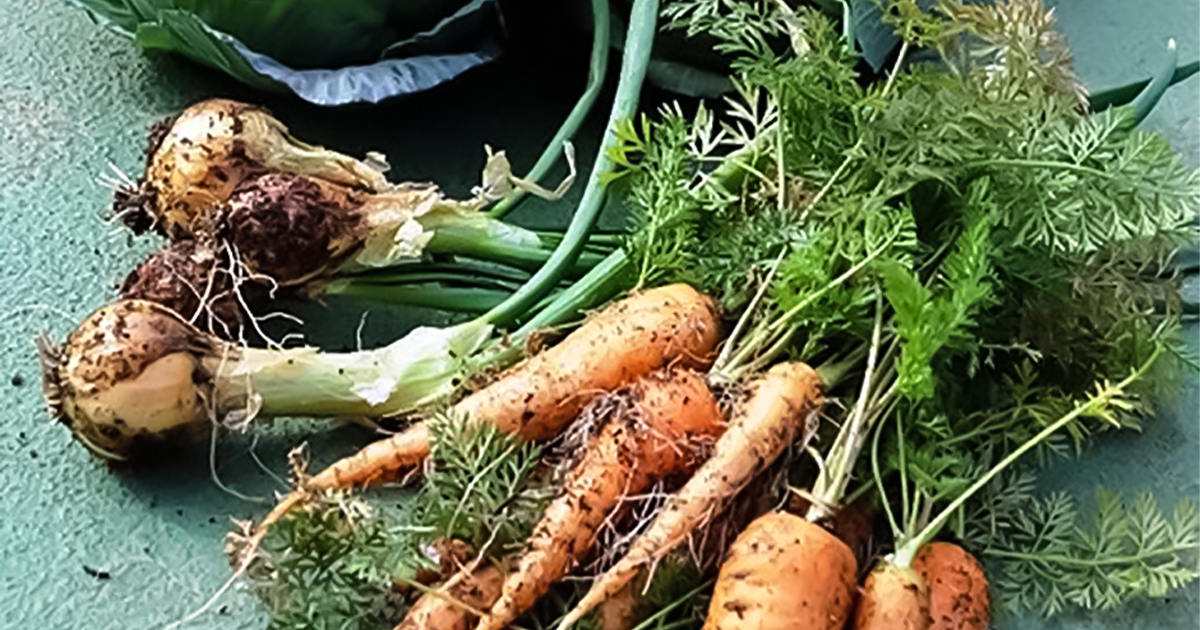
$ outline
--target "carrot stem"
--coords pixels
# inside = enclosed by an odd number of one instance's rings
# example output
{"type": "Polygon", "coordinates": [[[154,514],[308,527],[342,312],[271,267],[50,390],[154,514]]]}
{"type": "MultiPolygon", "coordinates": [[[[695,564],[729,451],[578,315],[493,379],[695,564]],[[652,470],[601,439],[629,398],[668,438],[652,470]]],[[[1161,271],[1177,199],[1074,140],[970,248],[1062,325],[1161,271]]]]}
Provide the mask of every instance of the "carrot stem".
{"type": "Polygon", "coordinates": [[[1073,421],[1083,416],[1097,414],[1109,403],[1120,405],[1119,398],[1125,389],[1144,375],[1157,359],[1163,348],[1160,343],[1145,363],[1116,385],[1107,384],[1085,402],[1077,403],[1072,411],[1064,415],[1010,453],[951,502],[919,532],[907,540],[895,553],[893,564],[902,567],[909,567],[918,550],[935,536],[954,513],[971,497],[1030,450],[1073,421]]]}

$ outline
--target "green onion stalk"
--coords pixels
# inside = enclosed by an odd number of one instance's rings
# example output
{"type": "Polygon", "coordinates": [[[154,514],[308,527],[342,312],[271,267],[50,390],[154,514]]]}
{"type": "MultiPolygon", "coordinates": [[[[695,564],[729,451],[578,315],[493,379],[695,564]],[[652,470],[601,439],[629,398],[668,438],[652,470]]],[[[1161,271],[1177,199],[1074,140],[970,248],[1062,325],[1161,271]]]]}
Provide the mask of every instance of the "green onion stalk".
{"type": "Polygon", "coordinates": [[[204,332],[169,308],[142,300],[123,300],[95,312],[59,346],[44,338],[38,341],[43,369],[43,392],[49,408],[93,454],[112,460],[131,460],[159,452],[165,444],[214,425],[243,426],[255,417],[294,415],[375,418],[408,413],[452,396],[473,372],[500,368],[519,359],[522,338],[537,329],[569,322],[583,310],[607,301],[628,285],[621,281],[629,269],[620,250],[612,252],[581,277],[547,301],[588,248],[588,241],[607,193],[601,176],[614,167],[604,148],[614,144],[616,123],[634,115],[656,31],[656,0],[635,1],[620,76],[606,132],[583,195],[570,224],[542,266],[502,301],[476,319],[445,328],[420,327],[386,347],[349,353],[325,353],[313,348],[247,348],[204,332]],[[520,325],[513,335],[499,341],[493,333],[520,325]]]}

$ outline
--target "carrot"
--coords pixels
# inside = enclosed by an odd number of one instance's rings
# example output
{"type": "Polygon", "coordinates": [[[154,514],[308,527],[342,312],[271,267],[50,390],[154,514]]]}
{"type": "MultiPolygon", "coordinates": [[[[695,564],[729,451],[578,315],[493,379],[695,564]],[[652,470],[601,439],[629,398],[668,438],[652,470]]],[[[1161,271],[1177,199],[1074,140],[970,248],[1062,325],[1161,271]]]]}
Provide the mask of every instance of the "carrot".
{"type": "MultiPolygon", "coordinates": [[[[654,370],[676,362],[689,366],[702,366],[718,341],[719,329],[714,302],[685,284],[675,284],[642,292],[608,306],[553,347],[506,371],[495,383],[466,397],[454,407],[454,412],[494,424],[527,440],[543,440],[557,435],[588,404],[608,390],[618,387],[654,370]]],[[[337,462],[308,481],[309,490],[370,485],[396,480],[423,461],[429,452],[429,428],[419,422],[403,432],[364,448],[360,453],[337,462]]]]}
{"type": "Polygon", "coordinates": [[[566,480],[561,494],[553,501],[532,534],[514,572],[506,579],[502,596],[476,628],[480,630],[499,630],[506,627],[550,589],[591,547],[601,526],[626,495],[644,491],[660,478],[689,470],[696,461],[688,442],[717,435],[723,426],[717,404],[703,379],[689,370],[677,369],[655,373],[641,379],[619,394],[631,404],[606,423],[566,480]]]}
{"type": "Polygon", "coordinates": [[[927,583],[930,593],[931,630],[987,630],[990,616],[990,600],[987,580],[980,564],[973,556],[957,545],[944,542],[930,542],[921,547],[913,561],[912,569],[927,583]]]}
{"type": "Polygon", "coordinates": [[[467,630],[478,617],[473,611],[486,610],[499,598],[503,581],[503,573],[498,567],[489,565],[476,570],[473,574],[451,587],[447,592],[431,591],[422,596],[409,610],[404,619],[394,630],[467,630]]]}
{"type": "Polygon", "coordinates": [[[706,366],[720,334],[715,303],[686,284],[675,284],[644,291],[613,304],[589,320],[560,343],[503,374],[498,382],[462,400],[455,408],[473,417],[487,419],[506,431],[517,433],[527,440],[542,440],[555,436],[581,412],[583,408],[605,391],[618,387],[652,371],[676,362],[687,367],[701,368],[706,366]]]}
{"type": "Polygon", "coordinates": [[[852,626],[853,630],[928,630],[930,626],[930,591],[921,575],[910,569],[895,566],[888,562],[883,562],[869,574],[861,590],[852,626]]]}
{"type": "MultiPolygon", "coordinates": [[[[480,421],[489,421],[530,441],[552,437],[562,430],[585,406],[605,392],[662,367],[672,365],[704,367],[719,338],[719,326],[714,301],[685,284],[674,284],[641,292],[607,306],[555,346],[504,372],[496,382],[462,400],[452,410],[480,421]]],[[[256,550],[269,527],[311,493],[332,489],[377,485],[402,479],[423,463],[430,452],[430,432],[426,422],[418,422],[401,432],[372,444],[305,480],[301,487],[280,501],[259,525],[246,549],[256,550]]]]}
{"type": "Polygon", "coordinates": [[[752,386],[753,392],[749,400],[736,411],[727,430],[717,441],[712,456],[667,504],[648,530],[635,541],[625,557],[599,578],[584,597],[563,619],[558,628],[563,630],[578,621],[588,612],[620,590],[644,567],[649,566],[667,554],[759,473],[769,466],[797,437],[822,404],[821,379],[812,368],[802,363],[783,363],[773,367],[752,386]]]}
{"type": "Polygon", "coordinates": [[[638,600],[634,592],[632,581],[612,597],[603,602],[596,610],[596,627],[600,630],[629,630],[635,626],[640,613],[638,600]]]}
{"type": "Polygon", "coordinates": [[[757,519],[749,525],[730,547],[728,558],[721,566],[703,630],[792,630],[840,630],[848,618],[853,601],[854,583],[857,564],[849,547],[823,528],[800,517],[782,512],[771,512],[757,519]]]}

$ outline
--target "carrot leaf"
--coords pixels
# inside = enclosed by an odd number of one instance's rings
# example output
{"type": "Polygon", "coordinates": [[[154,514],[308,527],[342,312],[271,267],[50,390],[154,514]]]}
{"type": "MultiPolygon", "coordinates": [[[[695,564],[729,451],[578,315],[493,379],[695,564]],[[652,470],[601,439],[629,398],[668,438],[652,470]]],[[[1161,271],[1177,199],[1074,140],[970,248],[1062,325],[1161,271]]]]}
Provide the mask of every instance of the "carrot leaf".
{"type": "Polygon", "coordinates": [[[1197,561],[1200,550],[1200,514],[1192,498],[1183,498],[1169,515],[1163,512],[1152,495],[1144,492],[1131,500],[1101,488],[1097,490],[1094,508],[1086,519],[1079,514],[1074,501],[1065,493],[1055,493],[1043,498],[1029,498],[1019,510],[1012,511],[999,535],[983,552],[1000,564],[993,583],[1000,603],[1012,612],[1031,611],[1048,616],[1072,608],[1107,610],[1137,598],[1163,596],[1200,578],[1197,561]]]}

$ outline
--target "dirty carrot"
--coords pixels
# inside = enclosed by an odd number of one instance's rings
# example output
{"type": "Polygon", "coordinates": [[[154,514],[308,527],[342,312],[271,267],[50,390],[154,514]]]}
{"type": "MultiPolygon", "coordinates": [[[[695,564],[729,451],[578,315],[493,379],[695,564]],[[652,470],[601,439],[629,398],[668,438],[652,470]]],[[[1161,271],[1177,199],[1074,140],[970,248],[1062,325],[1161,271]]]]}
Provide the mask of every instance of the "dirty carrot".
{"type": "Polygon", "coordinates": [[[985,630],[989,627],[990,615],[990,597],[987,580],[980,562],[960,546],[948,542],[933,541],[921,547],[912,563],[912,569],[923,580],[929,591],[929,630],[985,630]]]}
{"type": "MultiPolygon", "coordinates": [[[[678,284],[648,290],[614,303],[591,318],[556,345],[510,369],[490,385],[470,395],[454,406],[453,413],[492,423],[527,440],[544,440],[556,435],[590,403],[604,393],[670,363],[701,367],[717,343],[719,327],[713,302],[687,285],[678,284]]],[[[359,454],[340,460],[308,481],[309,490],[370,485],[395,480],[423,461],[430,448],[428,428],[423,421],[398,434],[364,448],[359,454]]]]}
{"type": "Polygon", "coordinates": [[[564,629],[578,621],[588,612],[624,587],[639,571],[660,559],[715,513],[747,483],[766,468],[802,434],[822,404],[822,382],[816,371],[803,363],[782,363],[775,366],[753,384],[750,399],[735,411],[728,428],[718,440],[712,455],[689,481],[673,496],[646,532],[635,541],[625,557],[597,580],[586,595],[564,618],[557,628],[564,629]]]}
{"type": "Polygon", "coordinates": [[[823,528],[800,517],[782,512],[772,512],[758,518],[748,526],[730,547],[727,560],[722,564],[703,630],[737,630],[748,628],[759,630],[840,630],[846,621],[853,598],[856,561],[849,547],[823,528]]]}
{"type": "Polygon", "coordinates": [[[885,563],[868,575],[861,590],[852,626],[856,630],[927,630],[930,626],[930,611],[931,599],[930,590],[922,576],[912,569],[893,566],[885,563]]]}
{"type": "Polygon", "coordinates": [[[502,597],[478,625],[476,630],[499,630],[506,627],[535,602],[591,548],[601,526],[626,495],[641,493],[661,478],[688,470],[695,462],[694,447],[699,439],[715,437],[721,430],[721,416],[713,396],[702,378],[685,369],[653,373],[614,395],[621,401],[569,476],[560,495],[551,503],[526,545],[515,572],[506,579],[502,597]]]}
{"type": "Polygon", "coordinates": [[[429,590],[413,604],[403,620],[394,630],[467,630],[478,617],[477,612],[488,609],[500,596],[504,575],[499,567],[488,565],[478,569],[469,576],[447,589],[429,590]]]}

